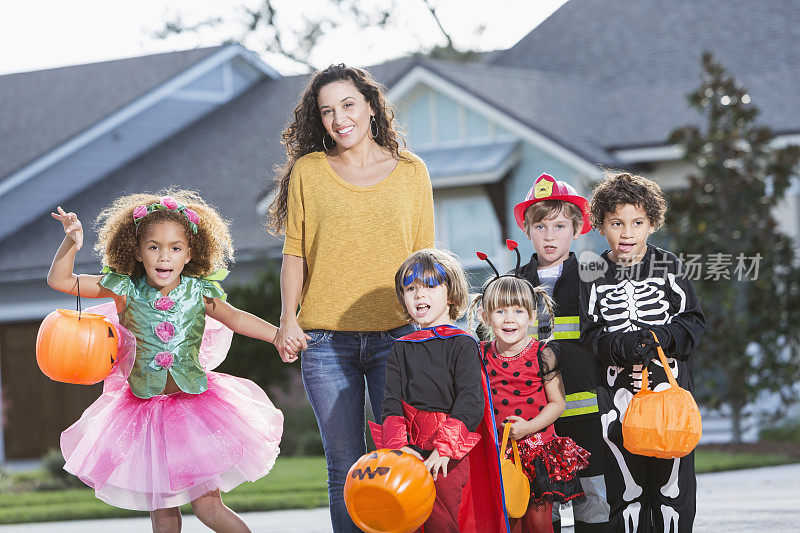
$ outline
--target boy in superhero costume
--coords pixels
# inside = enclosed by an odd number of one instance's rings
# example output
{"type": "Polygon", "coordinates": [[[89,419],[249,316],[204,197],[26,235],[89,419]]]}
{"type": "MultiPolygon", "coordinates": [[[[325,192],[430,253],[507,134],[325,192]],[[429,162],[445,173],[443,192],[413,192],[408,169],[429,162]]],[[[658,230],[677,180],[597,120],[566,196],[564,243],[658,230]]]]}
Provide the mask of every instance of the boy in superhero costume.
{"type": "Polygon", "coordinates": [[[400,449],[418,457],[433,474],[437,495],[431,515],[422,527],[422,532],[504,532],[508,530],[499,472],[498,444],[491,417],[491,401],[487,393],[477,343],[468,333],[449,324],[465,312],[469,302],[468,287],[463,269],[451,254],[438,250],[429,249],[416,252],[408,258],[397,272],[395,283],[398,298],[409,316],[420,326],[420,330],[399,339],[392,346],[387,367],[385,394],[382,409],[383,425],[370,424],[373,438],[378,448],[400,449]]]}

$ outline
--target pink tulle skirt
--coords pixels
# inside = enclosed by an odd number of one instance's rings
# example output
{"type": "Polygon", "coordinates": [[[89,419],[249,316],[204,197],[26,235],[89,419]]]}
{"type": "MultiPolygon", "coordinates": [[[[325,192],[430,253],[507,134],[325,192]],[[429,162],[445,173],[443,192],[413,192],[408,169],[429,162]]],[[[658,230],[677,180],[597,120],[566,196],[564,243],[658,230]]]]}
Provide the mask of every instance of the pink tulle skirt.
{"type": "Polygon", "coordinates": [[[249,380],[208,371],[208,390],[196,395],[180,392],[141,399],[132,394],[127,384],[116,390],[106,392],[85,410],[81,418],[61,434],[61,449],[66,461],[65,469],[93,488],[98,498],[117,507],[145,511],[179,506],[215,489],[228,491],[245,481],[255,481],[268,473],[278,456],[284,416],[271,402],[263,390],[249,380]]]}

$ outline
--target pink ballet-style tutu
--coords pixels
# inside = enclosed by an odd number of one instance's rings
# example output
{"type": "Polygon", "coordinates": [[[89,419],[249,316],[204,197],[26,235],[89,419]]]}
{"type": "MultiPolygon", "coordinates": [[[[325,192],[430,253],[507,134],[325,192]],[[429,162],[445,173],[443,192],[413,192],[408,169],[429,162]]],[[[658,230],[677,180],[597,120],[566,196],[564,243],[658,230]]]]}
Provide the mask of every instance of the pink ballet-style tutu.
{"type": "MultiPolygon", "coordinates": [[[[142,399],[135,396],[120,375],[130,371],[123,359],[130,357],[130,333],[115,322],[120,335],[120,348],[124,348],[100,397],[86,409],[79,420],[61,434],[61,449],[66,461],[65,469],[93,488],[98,498],[116,507],[146,511],[179,506],[216,489],[228,491],[245,481],[255,481],[270,472],[278,454],[283,425],[283,415],[271,402],[264,391],[250,380],[208,371],[208,389],[199,395],[179,392],[142,399]]],[[[220,347],[228,350],[224,339],[220,347]]]]}

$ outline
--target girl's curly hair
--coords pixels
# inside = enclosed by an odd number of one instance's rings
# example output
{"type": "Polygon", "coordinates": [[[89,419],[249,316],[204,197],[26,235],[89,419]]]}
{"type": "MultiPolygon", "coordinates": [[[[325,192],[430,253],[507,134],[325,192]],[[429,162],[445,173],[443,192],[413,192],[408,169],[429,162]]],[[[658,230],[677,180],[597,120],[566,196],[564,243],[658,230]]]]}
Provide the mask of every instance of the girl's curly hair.
{"type": "Polygon", "coordinates": [[[398,159],[405,159],[400,154],[399,138],[405,148],[405,141],[396,129],[394,121],[394,112],[384,97],[385,87],[374,79],[367,71],[337,63],[315,73],[310,79],[294,111],[294,120],[282,131],[281,139],[286,148],[287,156],[286,164],[275,168],[275,178],[277,193],[268,211],[267,228],[274,235],[284,234],[287,214],[289,180],[292,168],[298,159],[310,153],[324,150],[323,137],[326,133],[322,121],[317,99],[321,88],[331,83],[341,81],[350,81],[366,99],[375,115],[378,135],[373,138],[377,144],[388,149],[398,159]]]}
{"type": "Polygon", "coordinates": [[[630,204],[642,209],[655,229],[660,228],[664,223],[667,206],[665,196],[660,186],[652,180],[625,172],[606,172],[604,179],[594,188],[590,202],[591,222],[594,228],[602,227],[606,214],[615,211],[619,205],[630,204]]]}
{"type": "Polygon", "coordinates": [[[173,221],[184,227],[191,252],[191,259],[182,270],[185,275],[200,277],[207,276],[233,261],[233,248],[228,221],[222,218],[215,208],[209,205],[194,191],[174,189],[165,189],[158,194],[138,193],[118,198],[100,213],[95,222],[98,232],[98,240],[94,247],[104,264],[119,273],[131,276],[143,276],[145,272],[142,263],[136,259],[135,253],[139,243],[139,239],[150,225],[167,220],[173,221]],[[138,228],[134,225],[133,212],[137,206],[157,203],[165,196],[171,196],[178,202],[195,211],[199,217],[197,234],[192,233],[187,217],[181,211],[155,210],[140,219],[138,228]]]}

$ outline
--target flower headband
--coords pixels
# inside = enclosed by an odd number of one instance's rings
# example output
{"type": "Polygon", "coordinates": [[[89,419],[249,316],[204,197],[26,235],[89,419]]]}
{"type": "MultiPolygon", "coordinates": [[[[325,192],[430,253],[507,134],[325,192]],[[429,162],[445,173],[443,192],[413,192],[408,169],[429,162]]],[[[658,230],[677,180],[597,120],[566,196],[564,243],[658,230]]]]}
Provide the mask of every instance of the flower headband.
{"type": "Polygon", "coordinates": [[[154,203],[148,206],[144,205],[140,205],[134,208],[133,213],[133,220],[137,230],[140,222],[142,218],[156,210],[162,210],[177,211],[182,213],[186,216],[193,234],[197,234],[200,217],[195,211],[179,203],[172,196],[166,196],[161,198],[159,202],[154,203]]]}

